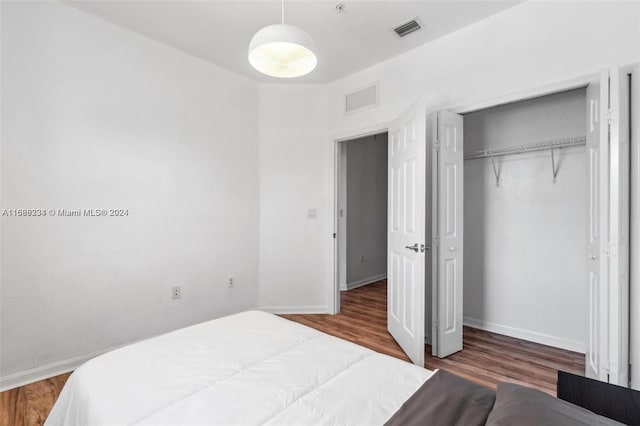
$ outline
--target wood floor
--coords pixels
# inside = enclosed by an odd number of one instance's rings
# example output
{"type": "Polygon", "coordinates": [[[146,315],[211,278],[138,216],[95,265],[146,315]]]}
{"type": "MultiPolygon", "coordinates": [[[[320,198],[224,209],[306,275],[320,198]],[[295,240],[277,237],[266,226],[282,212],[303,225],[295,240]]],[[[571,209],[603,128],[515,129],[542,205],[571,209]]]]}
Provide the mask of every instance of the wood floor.
{"type": "MultiPolygon", "coordinates": [[[[476,329],[464,327],[464,347],[462,351],[443,359],[431,357],[431,347],[425,344],[425,368],[430,369],[444,369],[489,387],[495,388],[497,383],[505,381],[527,385],[539,389],[555,396],[558,369],[582,375],[584,374],[584,355],[476,329]]],[[[345,292],[341,296],[341,313],[337,315],[283,315],[284,317],[372,349],[405,360],[409,360],[388,332],[386,325],[386,280],[345,292]]]]}
{"type": "MultiPolygon", "coordinates": [[[[525,384],[555,395],[556,375],[559,369],[582,375],[584,371],[584,355],[465,327],[464,334],[464,350],[445,359],[431,357],[431,348],[426,346],[425,367],[429,369],[445,369],[495,389],[497,382],[506,381],[525,384]]],[[[372,349],[405,360],[409,360],[386,330],[386,280],[342,293],[341,299],[341,313],[337,315],[282,315],[287,318],[372,349]]],[[[42,425],[68,377],[69,373],[0,393],[0,426],[23,426],[42,425]]]]}
{"type": "Polygon", "coordinates": [[[0,426],[25,426],[42,425],[53,405],[66,381],[71,373],[67,373],[58,376],[13,389],[0,393],[0,426]]]}

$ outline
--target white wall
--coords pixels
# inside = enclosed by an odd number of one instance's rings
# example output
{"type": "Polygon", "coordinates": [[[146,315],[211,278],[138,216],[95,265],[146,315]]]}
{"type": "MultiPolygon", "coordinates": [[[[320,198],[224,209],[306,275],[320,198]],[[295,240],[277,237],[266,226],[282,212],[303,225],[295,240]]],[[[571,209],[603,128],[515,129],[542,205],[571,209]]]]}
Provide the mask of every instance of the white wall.
{"type": "Polygon", "coordinates": [[[262,85],[260,89],[259,127],[260,139],[260,259],[259,273],[260,289],[259,304],[262,309],[274,312],[327,312],[327,288],[334,278],[327,251],[333,251],[333,219],[333,212],[330,208],[330,187],[333,188],[333,168],[327,167],[334,155],[334,144],[327,141],[327,125],[325,89],[321,86],[299,85],[262,85]],[[317,218],[307,218],[307,209],[317,209],[317,218]]]}
{"type": "Polygon", "coordinates": [[[347,224],[346,229],[347,272],[346,288],[351,288],[378,280],[385,276],[387,271],[387,147],[388,133],[371,136],[360,139],[345,142],[347,153],[347,184],[346,197],[347,224]]]}
{"type": "MultiPolygon", "coordinates": [[[[464,315],[466,324],[562,348],[584,352],[588,320],[586,281],[586,160],[584,147],[556,150],[557,181],[553,182],[550,151],[494,158],[500,171],[501,185],[497,186],[490,158],[465,160],[465,179],[464,315]]],[[[465,153],[484,149],[523,145],[586,135],[586,97],[583,89],[479,111],[464,115],[465,153]]]]}
{"type": "Polygon", "coordinates": [[[39,208],[50,209],[128,208],[129,217],[84,217],[2,218],[1,325],[1,373],[2,387],[72,368],[92,353],[257,305],[258,183],[258,84],[56,2],[2,2],[2,208],[39,208]],[[170,290],[175,285],[182,286],[182,300],[171,300],[170,290]],[[235,276],[236,288],[227,288],[227,277],[235,276]]]}
{"type": "MultiPolygon", "coordinates": [[[[323,192],[334,187],[324,179],[333,174],[334,155],[318,156],[318,152],[333,151],[333,137],[357,136],[365,129],[376,127],[395,118],[420,96],[424,96],[429,109],[450,108],[503,97],[593,73],[612,65],[640,61],[640,29],[637,23],[640,16],[640,2],[526,2],[473,25],[331,84],[321,90],[328,104],[328,128],[326,133],[309,135],[318,146],[310,147],[289,163],[283,163],[280,174],[298,174],[302,164],[309,165],[313,171],[304,182],[313,191],[323,192]],[[380,106],[350,115],[343,114],[343,94],[377,80],[380,84],[380,106]]],[[[295,275],[278,284],[278,289],[269,296],[272,304],[297,306],[310,302],[320,305],[331,304],[330,291],[333,280],[333,245],[329,242],[325,251],[315,253],[304,261],[305,268],[288,268],[295,275]],[[328,286],[324,300],[318,285],[328,286]],[[322,279],[314,274],[325,266],[322,279]]],[[[279,131],[283,139],[272,146],[261,143],[261,158],[276,156],[281,147],[296,146],[299,142],[288,128],[298,127],[298,118],[289,122],[285,117],[298,107],[304,110],[313,109],[307,102],[296,97],[292,106],[287,105],[290,88],[269,87],[272,107],[287,106],[281,111],[271,110],[268,115],[283,126],[279,131]]],[[[325,203],[316,206],[327,214],[319,218],[318,229],[332,229],[334,220],[330,211],[333,207],[333,192],[315,198],[325,203]]],[[[307,233],[288,233],[278,243],[278,247],[300,248],[306,244],[307,233]]],[[[304,207],[298,199],[285,200],[282,211],[299,210],[304,207]]],[[[282,180],[279,192],[297,192],[298,182],[282,180]]],[[[275,191],[261,194],[261,206],[281,198],[275,191]]],[[[261,242],[261,257],[269,247],[261,242]]],[[[275,132],[268,138],[279,139],[275,132]]],[[[279,264],[286,264],[283,258],[279,264]]]]}

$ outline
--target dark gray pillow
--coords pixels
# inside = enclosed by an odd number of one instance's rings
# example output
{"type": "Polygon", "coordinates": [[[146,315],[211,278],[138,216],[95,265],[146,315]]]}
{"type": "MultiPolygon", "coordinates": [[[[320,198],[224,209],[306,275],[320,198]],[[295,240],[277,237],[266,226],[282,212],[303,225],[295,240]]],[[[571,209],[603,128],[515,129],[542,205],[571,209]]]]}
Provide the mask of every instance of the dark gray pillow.
{"type": "Polygon", "coordinates": [[[492,408],[495,400],[495,391],[442,370],[438,370],[417,390],[385,424],[385,426],[452,426],[456,425],[465,426],[477,426],[484,425],[488,415],[492,408]]]}
{"type": "Polygon", "coordinates": [[[577,426],[592,425],[596,426],[615,425],[621,425],[621,423],[596,414],[590,411],[549,395],[541,391],[510,383],[500,383],[498,387],[494,407],[487,420],[486,426],[510,426],[514,425],[523,426],[577,426]]]}

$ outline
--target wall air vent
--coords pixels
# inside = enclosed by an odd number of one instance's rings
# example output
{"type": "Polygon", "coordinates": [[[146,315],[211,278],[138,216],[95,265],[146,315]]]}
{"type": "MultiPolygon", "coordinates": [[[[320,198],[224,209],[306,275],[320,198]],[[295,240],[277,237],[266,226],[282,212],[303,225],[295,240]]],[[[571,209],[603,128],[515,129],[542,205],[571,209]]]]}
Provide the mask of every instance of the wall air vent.
{"type": "Polygon", "coordinates": [[[413,19],[394,28],[393,30],[399,37],[403,37],[411,33],[420,29],[421,27],[416,17],[413,19]]]}
{"type": "Polygon", "coordinates": [[[345,113],[351,113],[365,109],[378,106],[379,104],[379,84],[375,82],[375,84],[359,90],[348,93],[345,96],[345,113]]]}

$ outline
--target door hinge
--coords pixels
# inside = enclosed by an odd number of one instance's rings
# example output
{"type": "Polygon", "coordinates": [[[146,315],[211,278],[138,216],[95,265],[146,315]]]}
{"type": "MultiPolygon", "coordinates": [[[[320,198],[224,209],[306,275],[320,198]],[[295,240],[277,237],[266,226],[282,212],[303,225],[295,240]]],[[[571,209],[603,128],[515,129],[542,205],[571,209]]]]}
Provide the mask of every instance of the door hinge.
{"type": "Polygon", "coordinates": [[[333,237],[334,239],[337,238],[337,233],[333,233],[333,237]]]}
{"type": "Polygon", "coordinates": [[[434,318],[434,326],[436,330],[439,330],[439,321],[437,317],[435,320],[434,318]]]}
{"type": "Polygon", "coordinates": [[[432,240],[432,243],[433,247],[439,247],[440,240],[439,236],[434,236],[432,240]]]}
{"type": "Polygon", "coordinates": [[[605,114],[605,118],[608,124],[611,124],[616,122],[617,120],[617,111],[616,111],[613,109],[608,109],[606,113],[605,114]]]}
{"type": "Polygon", "coordinates": [[[433,149],[437,151],[440,150],[440,140],[438,139],[436,139],[434,140],[433,149]]]}

